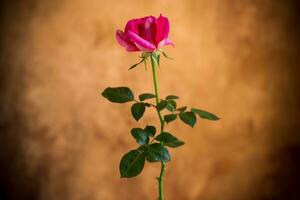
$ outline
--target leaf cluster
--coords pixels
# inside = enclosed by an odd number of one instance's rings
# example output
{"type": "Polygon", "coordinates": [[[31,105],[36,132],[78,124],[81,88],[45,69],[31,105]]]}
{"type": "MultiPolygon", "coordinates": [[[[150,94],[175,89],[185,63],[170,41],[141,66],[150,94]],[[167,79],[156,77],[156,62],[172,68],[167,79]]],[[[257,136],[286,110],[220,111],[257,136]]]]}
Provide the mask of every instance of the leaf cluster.
{"type": "MultiPolygon", "coordinates": [[[[136,100],[133,93],[128,87],[108,87],[102,92],[102,96],[114,103],[122,103],[133,102],[131,109],[131,114],[136,121],[140,120],[143,116],[147,107],[153,107],[159,112],[163,111],[166,113],[163,117],[163,123],[169,123],[178,119],[191,127],[194,127],[197,121],[197,116],[202,119],[211,120],[217,120],[220,118],[215,115],[202,109],[194,108],[187,110],[187,106],[178,106],[176,101],[180,98],[175,95],[167,95],[164,99],[160,99],[159,103],[156,106],[147,101],[156,97],[156,95],[151,93],[144,93],[138,96],[136,100]]],[[[168,148],[173,148],[181,146],[185,143],[168,132],[162,131],[156,136],[156,128],[152,125],[148,125],[144,128],[135,128],[131,129],[131,134],[139,146],[139,147],[126,153],[121,160],[119,168],[121,177],[128,177],[126,178],[137,176],[143,169],[146,161],[151,162],[167,162],[171,160],[168,148]]]]}
{"type": "Polygon", "coordinates": [[[120,163],[119,168],[121,176],[128,178],[136,176],[141,173],[141,172],[144,167],[146,161],[151,162],[169,162],[171,159],[168,148],[167,147],[175,148],[181,146],[185,143],[178,139],[170,133],[166,132],[162,132],[156,136],[156,129],[153,125],[148,125],[144,128],[135,128],[131,129],[131,134],[136,141],[140,146],[136,149],[130,151],[123,156],[120,163]]]}

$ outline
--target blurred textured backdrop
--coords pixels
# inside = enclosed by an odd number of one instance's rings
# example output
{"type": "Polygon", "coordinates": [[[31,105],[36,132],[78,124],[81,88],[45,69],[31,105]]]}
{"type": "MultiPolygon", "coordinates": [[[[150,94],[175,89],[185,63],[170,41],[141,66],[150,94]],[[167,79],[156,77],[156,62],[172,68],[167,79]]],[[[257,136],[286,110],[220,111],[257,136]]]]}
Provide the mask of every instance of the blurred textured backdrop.
{"type": "Polygon", "coordinates": [[[156,177],[159,172],[160,164],[146,165],[144,172],[138,178],[120,180],[118,169],[120,156],[136,146],[129,133],[132,126],[142,126],[147,123],[157,124],[156,112],[147,112],[143,122],[137,124],[130,116],[130,105],[124,106],[108,103],[99,93],[108,86],[129,86],[138,94],[144,91],[153,92],[151,74],[142,67],[128,72],[128,67],[137,61],[138,54],[128,54],[115,41],[114,35],[116,28],[123,28],[127,19],[162,13],[169,17],[171,24],[170,38],[177,46],[164,48],[175,61],[163,60],[159,75],[161,95],[176,94],[181,97],[180,103],[203,108],[219,115],[223,120],[216,122],[201,121],[193,130],[179,121],[166,127],[187,143],[182,148],[171,150],[172,160],[167,169],[165,187],[167,200],[243,200],[300,199],[299,164],[300,151],[299,128],[300,111],[299,78],[299,15],[300,7],[298,1],[247,0],[243,1],[233,0],[154,0],[150,2],[146,0],[125,1],[115,0],[51,0],[1,1],[0,76],[0,200],[130,200],[153,199],[157,194],[156,177]]]}

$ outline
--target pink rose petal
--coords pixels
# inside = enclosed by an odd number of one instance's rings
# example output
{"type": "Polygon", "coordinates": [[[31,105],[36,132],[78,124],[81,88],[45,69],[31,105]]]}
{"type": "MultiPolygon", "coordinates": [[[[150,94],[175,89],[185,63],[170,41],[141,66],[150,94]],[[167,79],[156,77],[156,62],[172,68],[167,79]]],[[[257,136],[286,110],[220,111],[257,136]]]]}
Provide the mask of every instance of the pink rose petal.
{"type": "Polygon", "coordinates": [[[135,44],[141,51],[150,52],[154,51],[156,48],[155,46],[135,33],[131,31],[128,31],[127,36],[131,41],[135,43],[135,44]]]}
{"type": "Polygon", "coordinates": [[[118,42],[121,46],[125,47],[127,51],[139,51],[139,49],[130,41],[126,41],[124,35],[124,34],[121,30],[117,30],[116,33],[116,38],[118,42]]]}
{"type": "Polygon", "coordinates": [[[164,17],[161,15],[160,14],[159,18],[156,19],[156,38],[155,42],[158,47],[158,44],[163,40],[167,38],[169,33],[169,23],[168,18],[164,17]]]}

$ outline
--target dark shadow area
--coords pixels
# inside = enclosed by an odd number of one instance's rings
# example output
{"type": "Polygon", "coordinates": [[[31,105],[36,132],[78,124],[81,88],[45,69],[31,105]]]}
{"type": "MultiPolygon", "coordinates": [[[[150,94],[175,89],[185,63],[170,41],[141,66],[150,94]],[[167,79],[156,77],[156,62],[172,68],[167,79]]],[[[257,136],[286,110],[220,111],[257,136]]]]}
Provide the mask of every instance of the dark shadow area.
{"type": "Polygon", "coordinates": [[[21,66],[17,66],[13,64],[15,57],[15,51],[22,40],[22,33],[20,30],[26,30],[26,22],[28,19],[28,13],[34,4],[34,1],[1,1],[0,4],[0,84],[0,166],[0,200],[34,200],[39,199],[39,189],[40,185],[38,176],[28,176],[23,153],[22,141],[28,131],[26,125],[26,120],[22,112],[22,87],[15,87],[18,85],[24,85],[24,73],[25,69],[21,66]]]}

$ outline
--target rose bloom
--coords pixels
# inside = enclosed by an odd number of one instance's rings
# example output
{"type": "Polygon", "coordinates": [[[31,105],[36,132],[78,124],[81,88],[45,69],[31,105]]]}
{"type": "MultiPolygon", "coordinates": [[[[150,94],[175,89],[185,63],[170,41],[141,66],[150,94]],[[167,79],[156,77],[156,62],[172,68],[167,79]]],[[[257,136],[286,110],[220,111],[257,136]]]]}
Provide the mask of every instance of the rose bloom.
{"type": "Polygon", "coordinates": [[[124,47],[128,51],[133,52],[131,51],[153,52],[165,45],[174,45],[168,38],[169,32],[169,19],[161,15],[157,18],[153,16],[149,16],[142,18],[137,19],[133,19],[127,22],[124,32],[120,30],[116,30],[116,38],[119,44],[124,47]]]}

